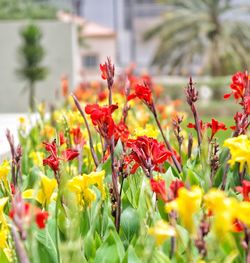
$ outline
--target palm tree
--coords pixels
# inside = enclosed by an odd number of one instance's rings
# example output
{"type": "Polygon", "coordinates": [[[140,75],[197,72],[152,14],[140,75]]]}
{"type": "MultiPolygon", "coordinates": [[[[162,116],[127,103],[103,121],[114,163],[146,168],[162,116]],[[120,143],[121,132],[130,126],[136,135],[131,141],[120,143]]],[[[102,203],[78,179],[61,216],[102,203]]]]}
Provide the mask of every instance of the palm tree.
{"type": "Polygon", "coordinates": [[[237,70],[247,69],[250,64],[250,54],[249,50],[250,46],[250,4],[245,3],[240,5],[237,0],[233,3],[229,0],[164,0],[168,7],[168,11],[164,14],[161,22],[146,32],[144,36],[145,41],[156,37],[160,40],[152,62],[153,65],[157,65],[161,70],[164,69],[170,74],[194,74],[210,74],[214,76],[230,74],[237,70]]]}

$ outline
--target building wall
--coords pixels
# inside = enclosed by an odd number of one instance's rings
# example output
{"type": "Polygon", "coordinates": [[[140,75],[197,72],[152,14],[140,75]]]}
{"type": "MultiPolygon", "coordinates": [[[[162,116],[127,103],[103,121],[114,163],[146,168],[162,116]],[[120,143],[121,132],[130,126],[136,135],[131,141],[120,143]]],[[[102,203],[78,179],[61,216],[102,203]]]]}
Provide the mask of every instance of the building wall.
{"type": "Polygon", "coordinates": [[[82,64],[82,71],[84,79],[87,80],[100,79],[100,74],[99,65],[100,63],[104,63],[106,61],[107,57],[110,57],[113,63],[116,64],[116,43],[115,36],[108,36],[106,37],[88,37],[86,40],[87,47],[81,50],[81,54],[82,58],[87,55],[97,55],[97,61],[96,65],[91,68],[87,68],[82,64]]]}
{"type": "MultiPolygon", "coordinates": [[[[55,94],[60,86],[60,78],[62,74],[69,74],[71,86],[76,83],[75,77],[77,73],[77,66],[76,61],[78,52],[77,47],[75,33],[75,28],[72,24],[68,24],[56,21],[41,21],[36,23],[41,27],[43,34],[42,43],[45,49],[46,54],[44,61],[44,65],[49,67],[49,74],[46,80],[38,83],[36,87],[36,95],[37,101],[45,101],[49,103],[57,103],[55,94]]],[[[21,66],[18,62],[18,48],[22,42],[19,33],[21,28],[27,23],[24,22],[1,22],[0,25],[0,80],[0,113],[7,112],[24,112],[28,111],[28,93],[25,89],[26,83],[18,77],[15,71],[21,66]]]]}

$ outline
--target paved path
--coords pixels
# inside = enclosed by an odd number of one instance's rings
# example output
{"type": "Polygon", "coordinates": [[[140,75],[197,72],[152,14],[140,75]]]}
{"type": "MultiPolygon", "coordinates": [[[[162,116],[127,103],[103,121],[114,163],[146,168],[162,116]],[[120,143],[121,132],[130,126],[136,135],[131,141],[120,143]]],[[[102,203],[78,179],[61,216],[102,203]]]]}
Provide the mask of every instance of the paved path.
{"type": "Polygon", "coordinates": [[[18,128],[19,122],[19,118],[20,116],[24,116],[24,114],[0,114],[0,156],[2,156],[9,152],[9,145],[5,135],[6,131],[6,129],[9,129],[13,135],[15,141],[17,145],[18,142],[17,130],[18,128]]]}
{"type": "Polygon", "coordinates": [[[9,145],[5,135],[6,131],[6,129],[9,129],[11,133],[14,137],[15,144],[17,147],[18,141],[18,136],[19,118],[24,116],[27,121],[30,117],[33,124],[37,116],[35,114],[31,116],[30,114],[24,113],[19,113],[11,114],[13,113],[10,114],[0,114],[0,160],[4,159],[8,154],[9,152],[9,145]]]}

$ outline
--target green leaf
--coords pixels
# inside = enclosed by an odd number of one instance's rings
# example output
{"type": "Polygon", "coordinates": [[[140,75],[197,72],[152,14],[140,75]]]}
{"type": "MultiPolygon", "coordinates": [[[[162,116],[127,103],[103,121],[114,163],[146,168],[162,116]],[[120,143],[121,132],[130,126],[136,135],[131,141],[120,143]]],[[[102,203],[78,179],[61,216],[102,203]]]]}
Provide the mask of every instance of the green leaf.
{"type": "Polygon", "coordinates": [[[142,262],[138,257],[133,247],[131,246],[130,245],[122,262],[123,263],[140,263],[142,262]]]}
{"type": "Polygon", "coordinates": [[[57,262],[57,254],[55,242],[54,238],[55,236],[55,225],[54,220],[49,220],[45,229],[41,230],[37,230],[36,234],[36,238],[38,242],[38,252],[40,256],[40,259],[42,259],[42,262],[48,262],[52,263],[57,262]]]}
{"type": "Polygon", "coordinates": [[[139,233],[140,225],[139,216],[137,212],[134,208],[130,207],[128,207],[122,212],[121,217],[121,229],[122,233],[126,239],[130,242],[134,235],[138,234],[139,233]]]}
{"type": "Polygon", "coordinates": [[[7,258],[5,254],[1,249],[0,251],[0,262],[3,263],[10,263],[10,262],[7,258]]]}
{"type": "Polygon", "coordinates": [[[123,245],[119,237],[116,232],[117,231],[110,231],[109,235],[104,242],[98,249],[96,253],[96,256],[94,262],[97,263],[114,263],[121,262],[124,257],[125,253],[123,245]]]}
{"type": "Polygon", "coordinates": [[[94,237],[91,231],[90,231],[86,237],[84,241],[84,252],[87,260],[93,259],[95,255],[96,249],[94,237]]]}

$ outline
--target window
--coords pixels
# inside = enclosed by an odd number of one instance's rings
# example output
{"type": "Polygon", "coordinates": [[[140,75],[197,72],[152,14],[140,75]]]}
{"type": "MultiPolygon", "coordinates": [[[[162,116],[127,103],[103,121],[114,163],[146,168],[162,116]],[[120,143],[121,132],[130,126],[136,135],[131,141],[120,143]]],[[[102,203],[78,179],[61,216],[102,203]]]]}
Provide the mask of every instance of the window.
{"type": "Polygon", "coordinates": [[[83,56],[82,62],[83,66],[84,67],[89,68],[93,68],[97,67],[98,63],[97,55],[93,54],[89,55],[87,55],[83,56]]]}

